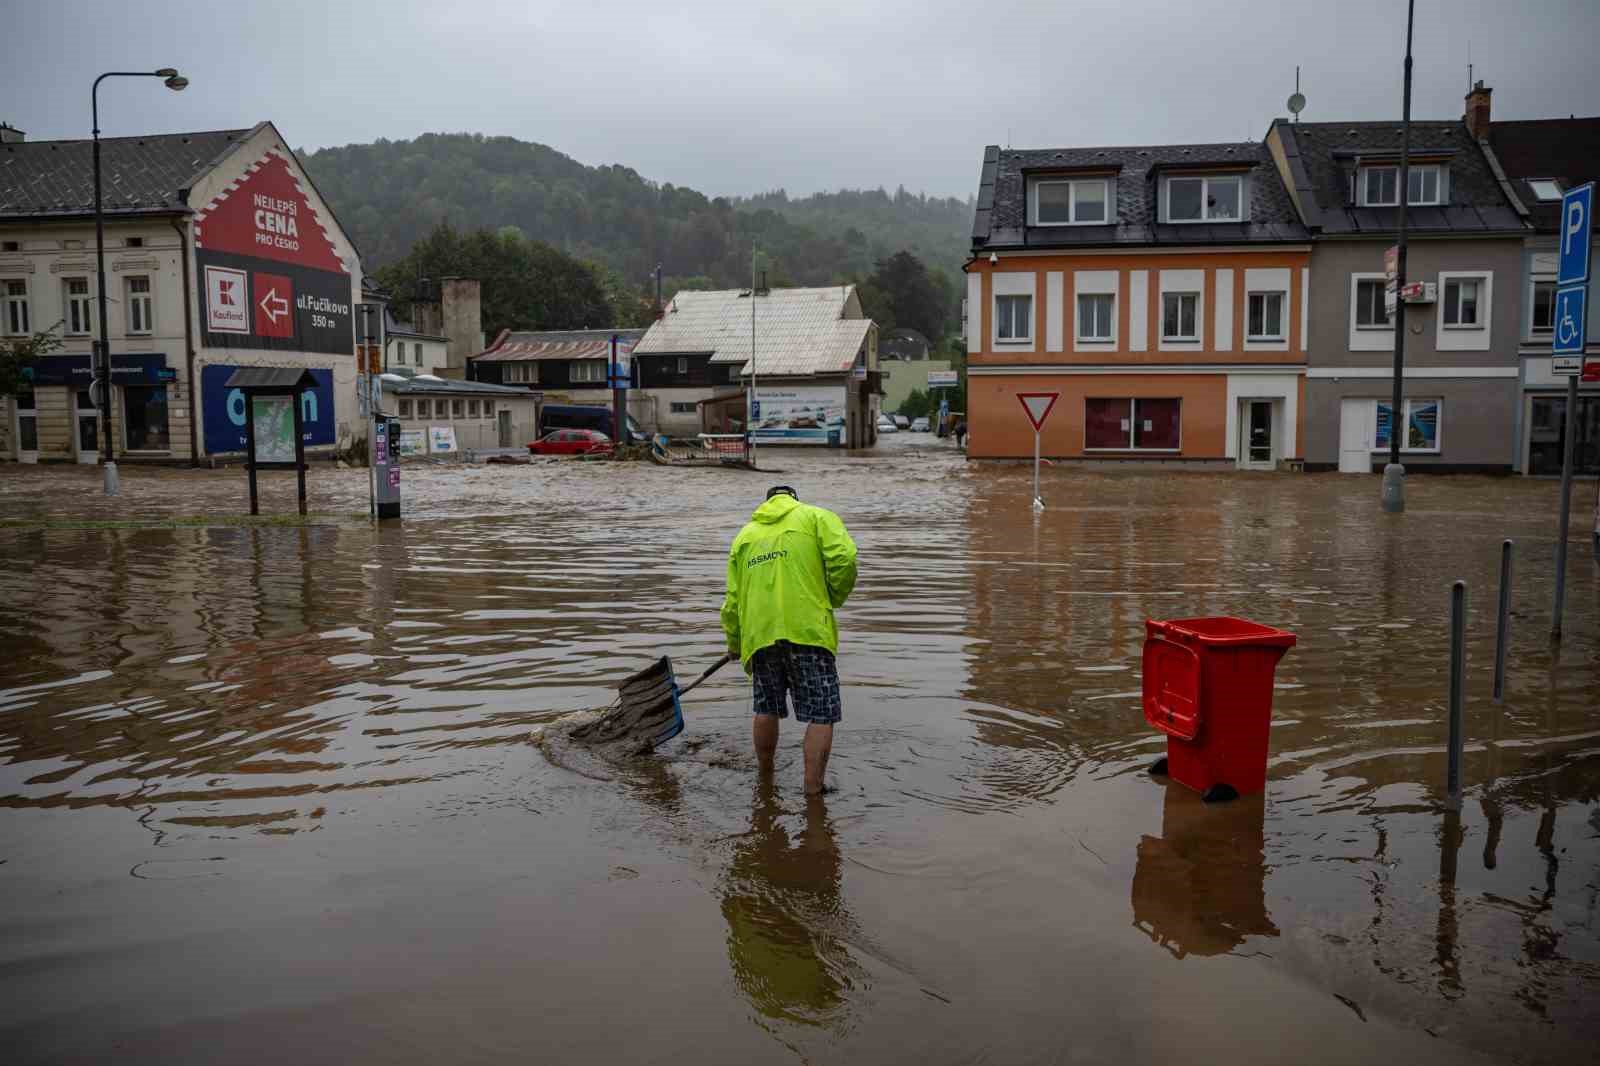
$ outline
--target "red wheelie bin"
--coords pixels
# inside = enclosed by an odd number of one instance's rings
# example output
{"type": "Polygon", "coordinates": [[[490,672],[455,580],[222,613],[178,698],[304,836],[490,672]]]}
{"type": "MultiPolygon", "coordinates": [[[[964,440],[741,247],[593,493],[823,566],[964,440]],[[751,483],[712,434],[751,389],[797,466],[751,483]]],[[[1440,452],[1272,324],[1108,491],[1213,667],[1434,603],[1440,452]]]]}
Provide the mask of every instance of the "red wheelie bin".
{"type": "Polygon", "coordinates": [[[1150,769],[1201,793],[1208,802],[1264,792],[1275,666],[1296,640],[1295,634],[1239,618],[1222,616],[1162,621],[1147,619],[1143,660],[1142,698],[1145,720],[1168,737],[1168,755],[1150,769]]]}

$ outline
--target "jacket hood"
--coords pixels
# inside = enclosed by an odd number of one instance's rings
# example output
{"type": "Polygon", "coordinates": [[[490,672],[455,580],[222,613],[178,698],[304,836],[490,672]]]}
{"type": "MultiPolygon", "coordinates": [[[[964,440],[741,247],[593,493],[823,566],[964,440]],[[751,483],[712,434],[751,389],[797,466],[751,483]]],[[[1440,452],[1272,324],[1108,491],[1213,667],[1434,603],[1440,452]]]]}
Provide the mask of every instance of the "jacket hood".
{"type": "Polygon", "coordinates": [[[786,494],[779,494],[767,500],[759,507],[755,511],[752,516],[753,521],[768,524],[778,522],[794,509],[800,506],[800,502],[786,494]]]}

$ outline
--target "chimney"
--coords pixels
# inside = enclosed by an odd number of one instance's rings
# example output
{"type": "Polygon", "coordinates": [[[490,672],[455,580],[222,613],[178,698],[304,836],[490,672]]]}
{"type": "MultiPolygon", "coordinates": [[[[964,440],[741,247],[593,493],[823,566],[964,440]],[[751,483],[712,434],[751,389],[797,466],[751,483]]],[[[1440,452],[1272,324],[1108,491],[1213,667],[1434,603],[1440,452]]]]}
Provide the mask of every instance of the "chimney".
{"type": "Polygon", "coordinates": [[[1485,140],[1489,137],[1491,116],[1491,98],[1492,88],[1485,87],[1483,80],[1478,80],[1465,98],[1465,113],[1463,119],[1465,125],[1476,139],[1485,140]]]}
{"type": "Polygon", "coordinates": [[[0,122],[0,144],[23,143],[26,137],[25,132],[4,122],[0,122]]]}
{"type": "Polygon", "coordinates": [[[481,286],[478,279],[464,277],[445,277],[440,279],[442,334],[447,340],[446,377],[460,379],[464,374],[468,357],[484,351],[485,343],[481,320],[481,286]]]}

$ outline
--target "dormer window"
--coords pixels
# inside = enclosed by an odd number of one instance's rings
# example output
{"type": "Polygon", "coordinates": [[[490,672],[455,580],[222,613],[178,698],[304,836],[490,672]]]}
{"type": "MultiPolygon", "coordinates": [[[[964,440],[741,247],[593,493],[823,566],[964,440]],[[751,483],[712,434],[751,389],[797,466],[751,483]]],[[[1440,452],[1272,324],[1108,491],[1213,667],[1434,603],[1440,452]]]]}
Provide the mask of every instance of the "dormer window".
{"type": "Polygon", "coordinates": [[[1541,202],[1554,202],[1559,201],[1564,197],[1560,183],[1553,179],[1529,179],[1528,184],[1536,199],[1541,202]]]}
{"type": "MultiPolygon", "coordinates": [[[[1398,166],[1364,166],[1359,172],[1357,184],[1358,202],[1361,206],[1398,206],[1398,166]]],[[[1445,186],[1443,167],[1436,165],[1419,165],[1408,167],[1408,204],[1416,206],[1438,205],[1444,202],[1442,194],[1445,186]]]]}
{"type": "Polygon", "coordinates": [[[1108,222],[1108,205],[1110,198],[1110,180],[1103,178],[1087,179],[1042,179],[1031,182],[1031,224],[1037,226],[1104,224],[1108,222]]]}
{"type": "Polygon", "coordinates": [[[1243,220],[1244,186],[1243,177],[1236,176],[1173,176],[1165,179],[1165,194],[1163,198],[1165,221],[1171,223],[1223,221],[1233,222],[1243,220]]]}

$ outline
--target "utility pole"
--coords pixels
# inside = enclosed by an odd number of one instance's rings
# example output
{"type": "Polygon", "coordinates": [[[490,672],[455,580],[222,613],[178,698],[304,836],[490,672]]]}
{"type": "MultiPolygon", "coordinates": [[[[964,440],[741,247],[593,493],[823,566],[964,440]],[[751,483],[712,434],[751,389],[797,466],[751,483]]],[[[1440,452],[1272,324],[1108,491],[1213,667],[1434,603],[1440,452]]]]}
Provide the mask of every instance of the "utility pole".
{"type": "Polygon", "coordinates": [[[756,330],[756,304],[757,296],[756,283],[757,261],[759,254],[757,245],[753,243],[752,250],[751,310],[751,323],[750,398],[747,407],[747,429],[749,461],[753,468],[756,464],[756,451],[755,432],[760,408],[757,397],[756,330]]]}
{"type": "Polygon", "coordinates": [[[1403,374],[1407,311],[1404,293],[1407,277],[1407,209],[1409,197],[1409,152],[1412,78],[1412,43],[1415,0],[1408,0],[1408,12],[1403,79],[1402,147],[1398,181],[1399,212],[1398,216],[1396,296],[1392,398],[1389,431],[1389,460],[1384,470],[1382,485],[1382,509],[1390,513],[1403,513],[1405,509],[1404,490],[1405,470],[1400,461],[1400,441],[1405,429],[1403,411],[1403,374]]]}

